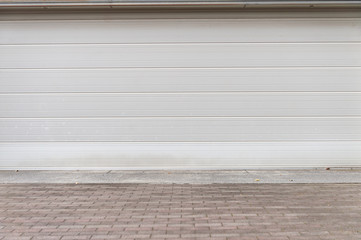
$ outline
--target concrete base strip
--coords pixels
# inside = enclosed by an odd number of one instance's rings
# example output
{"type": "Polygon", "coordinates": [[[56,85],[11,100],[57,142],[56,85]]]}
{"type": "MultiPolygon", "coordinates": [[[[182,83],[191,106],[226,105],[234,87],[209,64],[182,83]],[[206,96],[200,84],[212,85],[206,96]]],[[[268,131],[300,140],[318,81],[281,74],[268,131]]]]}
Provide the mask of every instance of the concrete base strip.
{"type": "Polygon", "coordinates": [[[361,183],[361,169],[332,169],[328,170],[252,170],[230,171],[33,171],[0,171],[0,183],[92,183],[141,183],[164,184],[200,184],[223,183],[316,183],[361,183]]]}

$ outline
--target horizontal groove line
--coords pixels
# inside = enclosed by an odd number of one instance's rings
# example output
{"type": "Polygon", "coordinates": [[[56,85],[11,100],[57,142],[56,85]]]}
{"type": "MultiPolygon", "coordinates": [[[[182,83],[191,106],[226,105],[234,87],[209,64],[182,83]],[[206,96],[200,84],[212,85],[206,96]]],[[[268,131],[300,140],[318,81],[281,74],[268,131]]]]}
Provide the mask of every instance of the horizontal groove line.
{"type": "Polygon", "coordinates": [[[155,94],[169,94],[171,95],[180,94],[225,94],[230,93],[228,94],[246,93],[244,94],[251,93],[306,93],[319,93],[323,94],[332,93],[361,93],[361,91],[305,91],[198,91],[200,92],[192,91],[185,91],[183,92],[9,92],[1,93],[0,91],[0,95],[74,95],[81,94],[79,95],[89,94],[93,94],[97,95],[101,94],[108,95],[114,94],[115,95],[117,94],[122,95],[120,94],[129,95],[134,94],[145,95],[150,94],[148,95],[155,94]]]}
{"type": "Polygon", "coordinates": [[[259,45],[264,44],[273,45],[277,44],[296,45],[302,44],[306,45],[315,44],[319,45],[320,44],[327,44],[325,45],[334,44],[361,44],[361,41],[317,41],[293,42],[281,42],[283,41],[275,42],[194,42],[188,41],[190,42],[143,42],[133,43],[129,42],[119,43],[75,43],[77,42],[71,43],[25,43],[13,44],[1,43],[0,46],[11,46],[9,47],[16,46],[63,46],[76,45],[74,46],[82,45],[86,46],[91,45],[111,46],[118,45],[143,45],[141,46],[148,45],[221,45],[219,44],[225,45],[229,44],[230,45],[235,45],[250,44],[259,45]]]}
{"type": "Polygon", "coordinates": [[[281,140],[259,141],[76,141],[72,140],[74,141],[0,141],[0,144],[9,143],[263,143],[282,142],[286,143],[293,142],[306,142],[304,143],[313,142],[361,142],[361,140],[281,140]]]}
{"type": "Polygon", "coordinates": [[[112,116],[114,117],[0,117],[0,121],[3,120],[9,120],[7,119],[16,120],[46,119],[55,120],[78,119],[86,119],[90,120],[101,119],[178,119],[176,118],[183,119],[187,118],[190,119],[249,119],[247,118],[256,119],[270,119],[274,118],[299,119],[299,118],[304,119],[342,119],[346,118],[353,119],[357,119],[361,118],[361,116],[142,116],[136,117],[132,116],[126,117],[118,117],[112,116]]]}
{"type": "Polygon", "coordinates": [[[248,66],[246,67],[75,67],[69,68],[71,67],[63,68],[1,68],[0,66],[0,71],[7,71],[24,70],[28,71],[43,70],[136,70],[145,69],[149,70],[150,69],[154,70],[173,69],[187,69],[191,70],[196,69],[202,69],[206,70],[212,69],[216,70],[239,69],[292,69],[337,69],[341,68],[348,69],[361,68],[361,66],[283,66],[279,67],[267,66],[258,66],[256,67],[248,66]]]}
{"type": "Polygon", "coordinates": [[[259,94],[278,93],[283,94],[292,93],[296,94],[301,93],[299,94],[306,93],[317,93],[321,94],[336,93],[361,93],[361,91],[195,91],[191,92],[191,91],[187,92],[182,92],[12,92],[0,93],[0,97],[2,95],[79,95],[87,95],[85,94],[94,95],[130,95],[134,94],[143,95],[168,95],[166,94],[173,95],[190,95],[199,94],[203,95],[212,94],[259,94]]]}

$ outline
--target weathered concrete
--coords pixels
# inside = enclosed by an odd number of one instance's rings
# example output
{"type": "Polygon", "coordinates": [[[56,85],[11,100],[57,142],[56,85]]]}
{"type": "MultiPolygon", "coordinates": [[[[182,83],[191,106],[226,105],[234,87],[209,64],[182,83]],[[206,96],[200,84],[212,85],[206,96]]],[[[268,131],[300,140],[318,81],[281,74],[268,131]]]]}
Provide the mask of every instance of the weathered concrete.
{"type": "Polygon", "coordinates": [[[169,184],[173,183],[180,184],[186,183],[195,184],[226,183],[361,183],[361,169],[337,169],[323,170],[260,170],[226,171],[17,171],[0,171],[0,183],[142,183],[169,184]]]}

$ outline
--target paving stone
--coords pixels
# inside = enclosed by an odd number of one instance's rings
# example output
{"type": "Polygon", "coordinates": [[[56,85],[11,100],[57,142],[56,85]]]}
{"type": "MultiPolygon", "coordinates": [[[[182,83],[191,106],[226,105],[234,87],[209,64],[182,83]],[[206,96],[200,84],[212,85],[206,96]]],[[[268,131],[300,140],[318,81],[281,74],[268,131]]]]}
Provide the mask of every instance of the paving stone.
{"type": "Polygon", "coordinates": [[[346,240],[361,239],[361,184],[137,184],[0,184],[0,240],[7,239],[59,239],[63,240],[76,239],[185,239],[263,240],[318,240],[327,239],[346,240]]]}

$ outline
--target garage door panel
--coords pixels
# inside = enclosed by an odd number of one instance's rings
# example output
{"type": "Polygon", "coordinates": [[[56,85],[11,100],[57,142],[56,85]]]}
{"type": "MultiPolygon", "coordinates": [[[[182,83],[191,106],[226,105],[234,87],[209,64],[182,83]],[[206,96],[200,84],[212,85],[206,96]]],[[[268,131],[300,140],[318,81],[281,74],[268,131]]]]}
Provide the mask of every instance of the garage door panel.
{"type": "Polygon", "coordinates": [[[73,92],[93,92],[102,93],[109,92],[130,93],[143,92],[147,93],[158,92],[208,92],[263,91],[294,91],[298,92],[307,91],[320,91],[324,92],[331,91],[345,92],[361,91],[361,68],[330,68],[271,68],[211,69],[207,68],[199,69],[137,69],[22,69],[0,69],[0,93],[22,93],[73,92]]]}
{"type": "Polygon", "coordinates": [[[31,21],[21,20],[31,16],[6,14],[0,24],[0,169],[105,169],[220,168],[337,167],[360,166],[361,152],[361,19],[355,15],[351,18],[350,13],[337,13],[340,18],[333,17],[336,12],[288,13],[198,13],[139,13],[110,15],[85,13],[59,13],[55,15],[34,13],[31,21]],[[93,20],[69,20],[85,18],[93,20]],[[111,21],[104,18],[118,18],[111,21]]]}
{"type": "Polygon", "coordinates": [[[115,117],[128,117],[141,116],[145,117],[154,116],[232,116],[236,117],[243,116],[361,116],[361,93],[282,93],[274,92],[272,93],[225,93],[163,94],[4,94],[0,95],[0,117],[115,117]]]}
{"type": "Polygon", "coordinates": [[[327,66],[340,67],[361,66],[361,43],[315,44],[288,44],[270,43],[252,44],[211,43],[207,44],[94,44],[36,45],[0,45],[0,68],[105,68],[128,67],[165,67],[169,68],[224,67],[232,68],[237,67],[308,67],[327,66]]]}
{"type": "Polygon", "coordinates": [[[336,19],[283,19],[224,19],[210,20],[180,19],[176,20],[168,19],[164,20],[156,19],[148,19],[146,20],[123,20],[85,21],[78,20],[62,21],[6,21],[0,22],[0,32],[3,36],[0,40],[0,44],[77,43],[81,44],[86,43],[160,43],[165,42],[169,43],[180,42],[326,42],[361,41],[361,20],[336,19]]]}
{"type": "Polygon", "coordinates": [[[324,167],[336,167],[341,166],[346,167],[359,166],[361,155],[361,141],[345,142],[279,142],[223,143],[216,142],[212,143],[105,143],[98,142],[92,143],[78,143],[74,142],[60,143],[0,143],[0,160],[2,169],[165,169],[169,168],[174,169],[208,169],[212,168],[217,169],[271,168],[283,167],[287,168],[324,167]]]}
{"type": "Polygon", "coordinates": [[[196,141],[211,142],[234,141],[319,141],[326,140],[332,141],[349,140],[361,140],[361,118],[118,118],[114,119],[4,119],[0,120],[0,141],[112,141],[152,141],[157,142],[178,141],[189,142],[196,141]]]}

